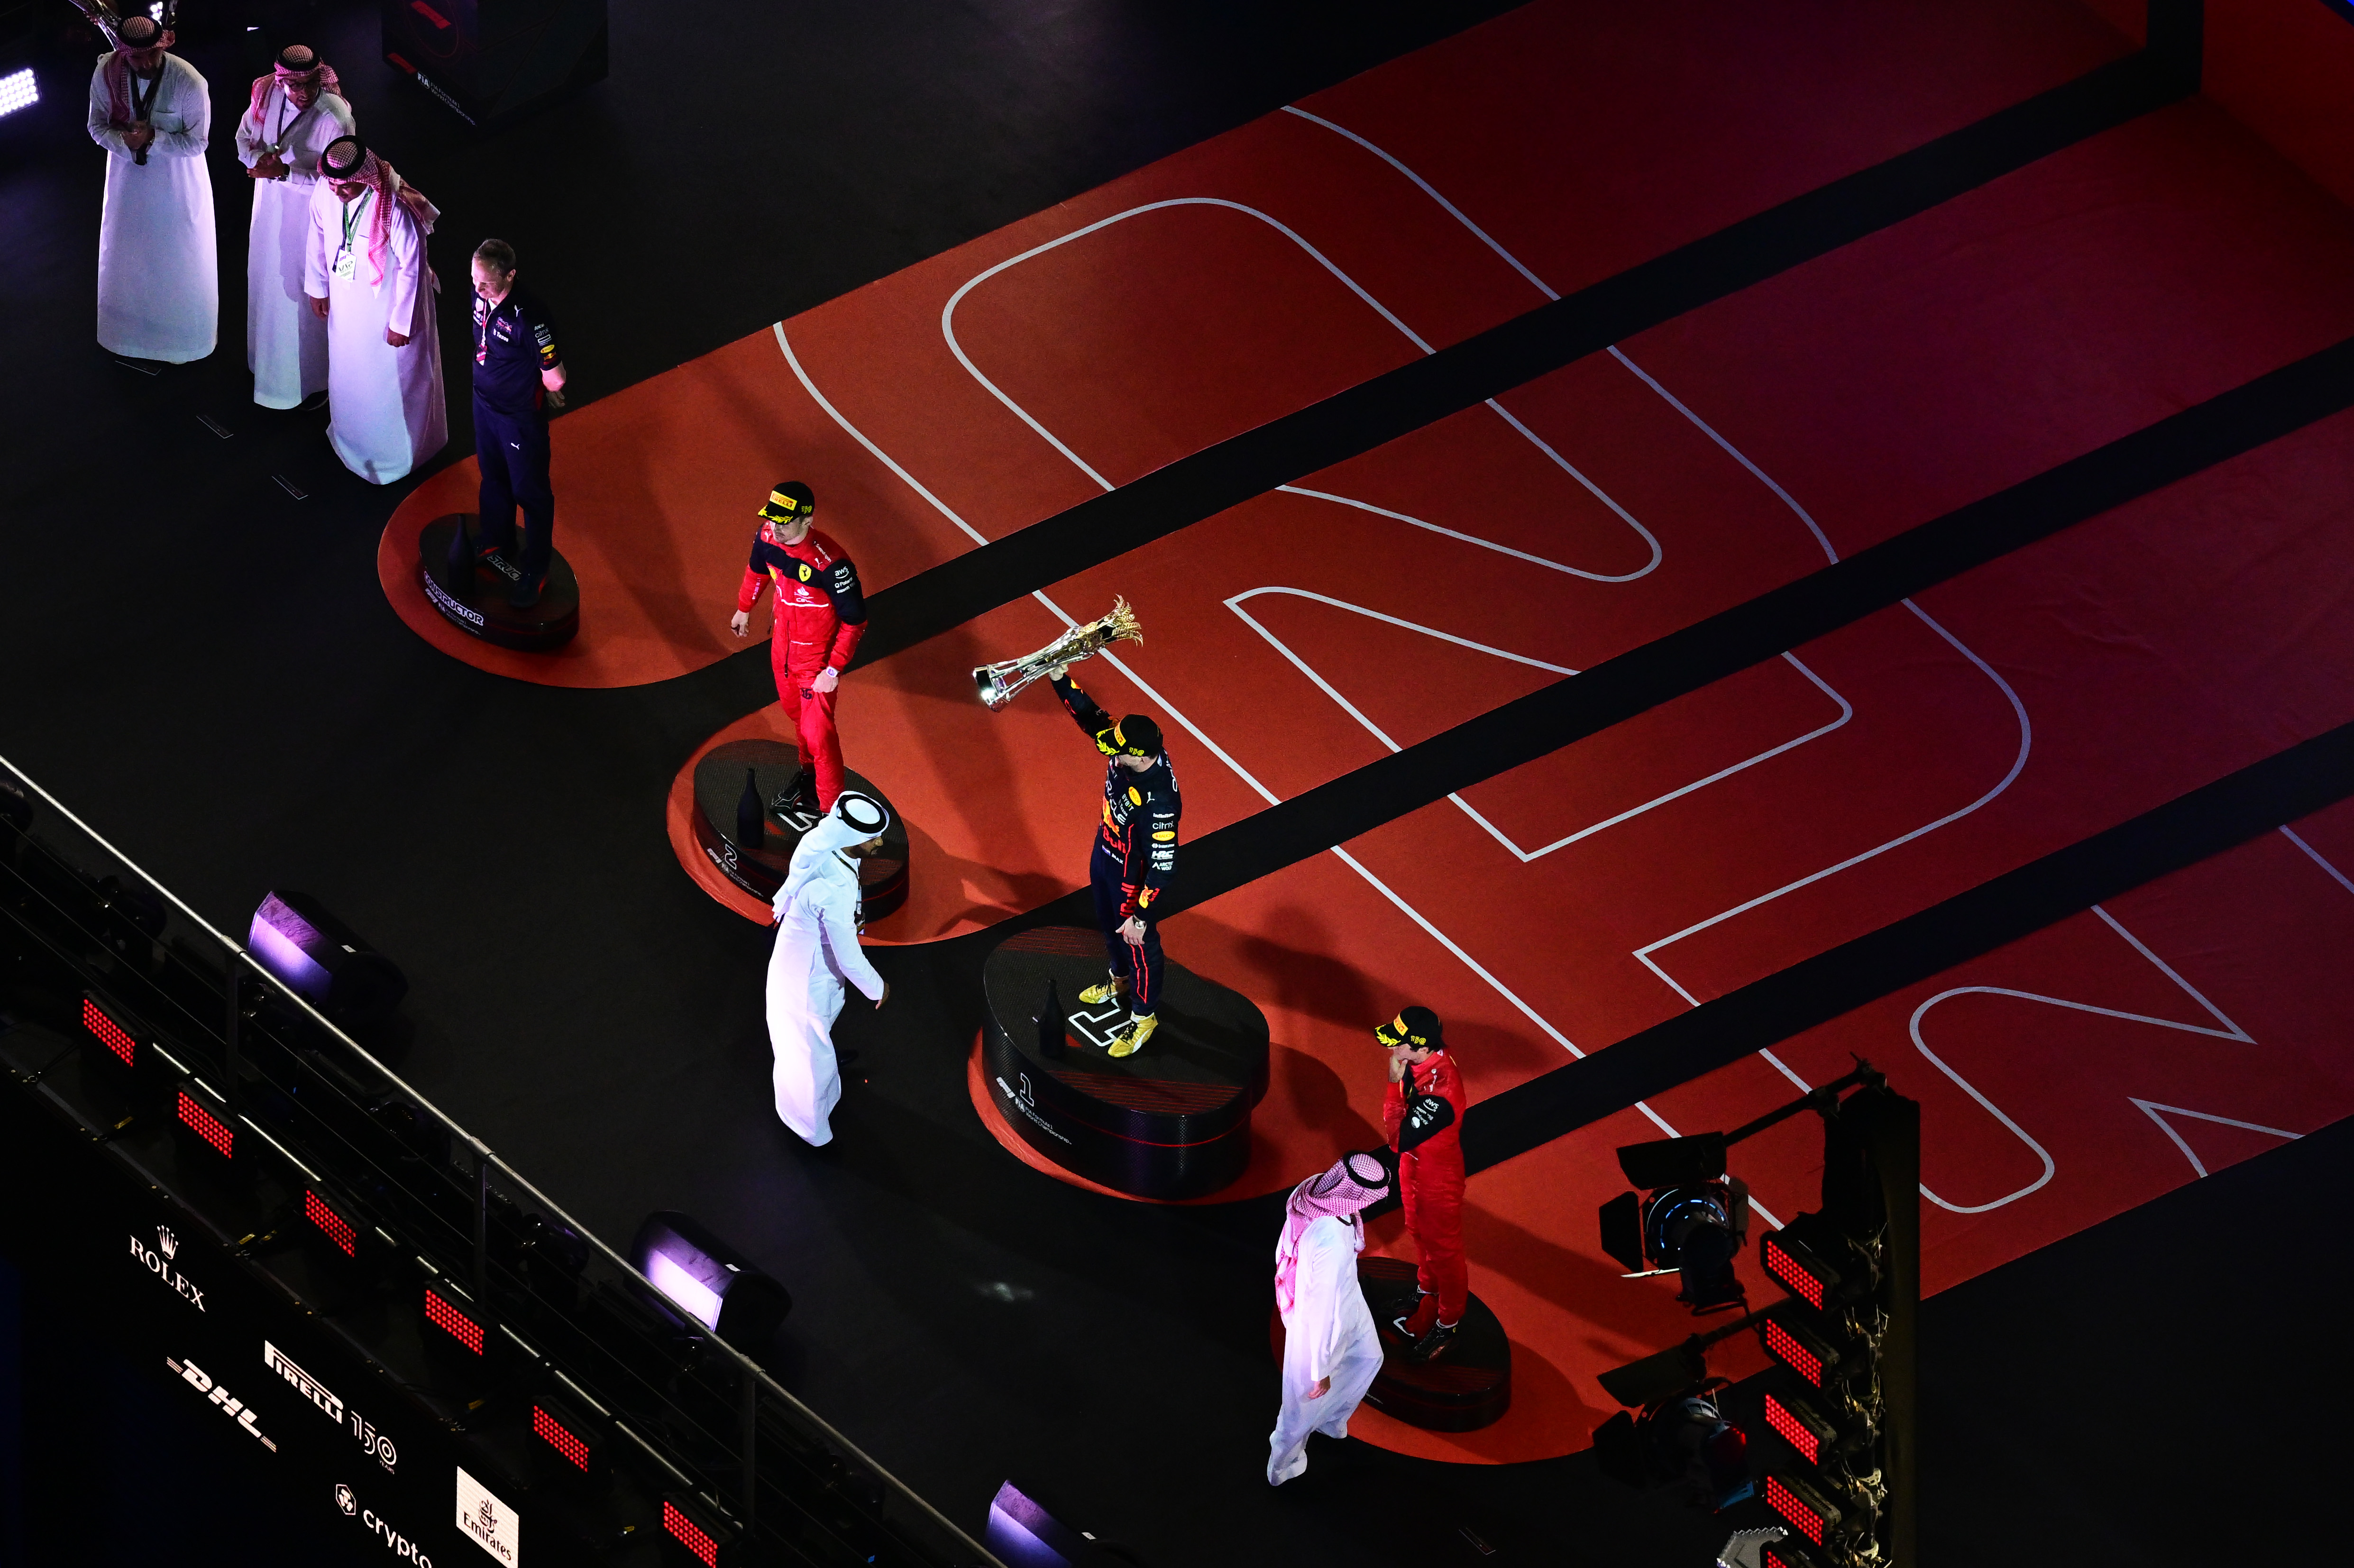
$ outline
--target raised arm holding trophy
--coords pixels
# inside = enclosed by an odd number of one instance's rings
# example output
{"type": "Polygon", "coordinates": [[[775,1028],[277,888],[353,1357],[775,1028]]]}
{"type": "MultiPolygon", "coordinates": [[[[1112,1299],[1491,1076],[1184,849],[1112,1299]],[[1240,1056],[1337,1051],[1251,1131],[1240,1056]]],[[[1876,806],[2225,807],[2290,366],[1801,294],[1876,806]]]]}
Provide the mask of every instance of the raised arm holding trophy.
{"type": "Polygon", "coordinates": [[[1109,976],[1079,994],[1082,1004],[1096,1006],[1126,997],[1130,1017],[1108,1044],[1108,1055],[1124,1059],[1141,1048],[1158,1027],[1157,1011],[1163,986],[1164,965],[1154,906],[1173,881],[1182,800],[1156,720],[1133,714],[1116,722],[1068,677],[1068,664],[1097,653],[1115,641],[1142,641],[1138,621],[1124,599],[1116,599],[1112,613],[1068,632],[1033,655],[973,670],[977,691],[987,706],[1002,709],[1018,692],[1043,676],[1050,681],[1069,715],[1108,760],[1100,823],[1089,862],[1096,917],[1107,945],[1109,976]]]}

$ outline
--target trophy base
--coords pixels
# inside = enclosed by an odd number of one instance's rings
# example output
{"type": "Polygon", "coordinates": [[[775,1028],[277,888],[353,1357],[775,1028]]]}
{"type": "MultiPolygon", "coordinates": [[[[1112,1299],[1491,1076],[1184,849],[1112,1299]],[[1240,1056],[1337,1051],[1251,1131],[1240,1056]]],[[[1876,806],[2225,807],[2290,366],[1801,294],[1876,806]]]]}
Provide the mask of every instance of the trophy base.
{"type": "Polygon", "coordinates": [[[513,607],[506,601],[514,581],[493,564],[476,559],[452,592],[446,583],[447,560],[456,529],[466,530],[471,556],[478,521],[474,514],[451,514],[428,524],[419,535],[417,580],[428,601],[451,623],[484,642],[525,652],[548,652],[562,647],[577,635],[579,625],[579,588],[573,569],[561,555],[552,553],[548,576],[538,602],[525,609],[513,607]]]}
{"type": "Polygon", "coordinates": [[[1268,1082],[1269,1031],[1264,1016],[1247,998],[1169,961],[1158,1029],[1142,1052],[1124,1059],[1111,1059],[1103,1048],[1128,1014],[1121,1001],[1089,1010],[1077,1003],[1078,993],[1106,975],[1105,943],[1093,929],[1055,926],[1021,933],[1002,943],[984,963],[987,1017],[982,1033],[981,1064],[987,1092],[997,1113],[1029,1146],[1063,1171],[1120,1193],[1158,1200],[1190,1199],[1215,1192],[1239,1178],[1249,1160],[1249,1117],[1268,1082]],[[1051,980],[1064,1015],[1061,1027],[1039,1027],[1051,980]]]}
{"type": "MultiPolygon", "coordinates": [[[[770,899],[781,886],[802,834],[821,818],[813,810],[772,809],[769,805],[790,786],[801,765],[797,747],[779,741],[753,738],[724,743],[708,752],[695,765],[692,825],[696,848],[728,882],[761,901],[770,899]],[[763,805],[763,831],[758,843],[737,842],[737,809],[750,768],[756,791],[763,805]]],[[[908,891],[908,853],[907,829],[896,806],[867,778],[845,769],[845,787],[882,800],[893,816],[880,853],[859,863],[862,914],[866,920],[881,919],[905,905],[908,891]]]]}
{"type": "MultiPolygon", "coordinates": [[[[1511,1350],[1508,1337],[1491,1309],[1474,1294],[1469,1300],[1462,1323],[1442,1354],[1431,1361],[1415,1361],[1405,1355],[1406,1346],[1388,1326],[1415,1298],[1417,1268],[1411,1261],[1364,1255],[1358,1259],[1359,1286],[1378,1327],[1384,1356],[1384,1364],[1365,1397],[1365,1404],[1408,1425],[1437,1432],[1469,1432],[1493,1425],[1504,1416],[1511,1405],[1511,1350]]],[[[1277,1361],[1282,1361],[1286,1336],[1279,1311],[1270,1317],[1270,1337],[1277,1361]]]]}

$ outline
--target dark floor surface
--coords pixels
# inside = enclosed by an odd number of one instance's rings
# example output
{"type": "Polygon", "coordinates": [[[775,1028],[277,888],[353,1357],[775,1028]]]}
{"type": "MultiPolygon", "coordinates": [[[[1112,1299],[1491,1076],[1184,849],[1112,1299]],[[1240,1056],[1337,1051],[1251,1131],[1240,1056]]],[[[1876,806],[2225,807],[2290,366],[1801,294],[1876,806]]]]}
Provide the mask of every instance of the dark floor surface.
{"type": "MultiPolygon", "coordinates": [[[[377,533],[405,486],[373,491],[334,464],[313,417],[255,409],[242,369],[243,183],[220,155],[224,351],[154,379],[113,365],[89,338],[101,165],[71,112],[0,130],[0,747],[217,923],[234,927],[270,884],[308,888],[403,964],[413,980],[404,1073],[610,1240],[655,1207],[694,1212],[790,1283],[800,1305],[779,1347],[783,1381],[969,1529],[1004,1475],[1036,1475],[1155,1563],[1479,1562],[1461,1526],[1526,1563],[1701,1563],[1721,1535],[1670,1501],[1619,1492],[1582,1457],[1518,1467],[1440,1467],[1320,1440],[1309,1478],[1271,1493],[1259,1478],[1276,1389],[1265,1349],[1266,1205],[1182,1211],[1113,1203],[1050,1181],[1004,1157],[970,1114],[961,1068],[977,1022],[976,944],[878,955],[896,989],[890,1012],[845,1015],[848,1089],[830,1150],[804,1149],[769,1115],[759,982],[766,938],[685,880],[660,829],[664,790],[692,746],[741,714],[722,682],[594,693],[516,684],[453,663],[415,640],[384,605],[373,568],[377,533]]],[[[373,6],[329,5],[317,29],[373,141],[443,207],[444,344],[461,342],[463,249],[474,234],[504,232],[563,322],[578,395],[606,393],[1472,22],[1501,6],[882,1],[849,7],[732,7],[725,27],[676,6],[614,5],[616,79],[482,144],[372,60],[373,6]]],[[[1933,1562],[2261,1561],[2297,1540],[2297,1511],[2221,1535],[2243,1504],[2318,1497],[2320,1443],[2201,1454],[2203,1492],[2157,1465],[2196,1389],[2202,1429],[2283,1430],[2293,1396],[2206,1351],[2327,1334],[2344,1278],[2225,1251],[2234,1215],[2271,1208],[2343,1165],[2343,1137],[2290,1147],[1946,1294],[1926,1309],[1926,1553],[1933,1562]],[[2131,1436],[2103,1448],[2047,1404],[2053,1396],[2131,1436]],[[2186,1261],[2167,1215],[2199,1215],[2207,1249],[2186,1261]]],[[[189,46],[228,122],[248,72],[233,31],[189,46]]]]}

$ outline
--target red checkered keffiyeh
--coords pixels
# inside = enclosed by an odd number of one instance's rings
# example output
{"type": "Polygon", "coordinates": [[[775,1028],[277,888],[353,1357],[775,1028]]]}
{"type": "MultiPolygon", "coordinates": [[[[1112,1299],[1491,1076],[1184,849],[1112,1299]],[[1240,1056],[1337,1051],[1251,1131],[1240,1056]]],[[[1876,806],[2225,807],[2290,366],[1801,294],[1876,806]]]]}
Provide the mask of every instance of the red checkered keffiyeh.
{"type": "Polygon", "coordinates": [[[1277,1250],[1276,1296],[1279,1310],[1288,1313],[1295,1304],[1299,1243],[1309,1224],[1320,1217],[1347,1218],[1356,1234],[1357,1250],[1363,1251],[1363,1237],[1359,1211],[1390,1192],[1392,1183],[1386,1165],[1373,1152],[1354,1152],[1344,1156],[1327,1171],[1299,1184],[1287,1200],[1285,1227],[1277,1250]]]}
{"type": "Polygon", "coordinates": [[[341,138],[330,144],[321,161],[321,176],[334,184],[357,183],[368,185],[377,196],[370,209],[367,255],[375,274],[373,282],[380,286],[384,281],[384,257],[387,240],[389,203],[396,200],[408,209],[422,231],[429,234],[440,213],[419,191],[405,183],[395,169],[353,138],[341,138]],[[334,162],[340,149],[358,148],[362,158],[356,169],[334,162]]]}
{"type": "Polygon", "coordinates": [[[276,65],[272,74],[256,79],[252,83],[249,111],[258,118],[270,90],[274,86],[315,83],[323,94],[340,94],[340,82],[334,69],[314,56],[314,66],[305,70],[294,70],[281,62],[276,65]]]}

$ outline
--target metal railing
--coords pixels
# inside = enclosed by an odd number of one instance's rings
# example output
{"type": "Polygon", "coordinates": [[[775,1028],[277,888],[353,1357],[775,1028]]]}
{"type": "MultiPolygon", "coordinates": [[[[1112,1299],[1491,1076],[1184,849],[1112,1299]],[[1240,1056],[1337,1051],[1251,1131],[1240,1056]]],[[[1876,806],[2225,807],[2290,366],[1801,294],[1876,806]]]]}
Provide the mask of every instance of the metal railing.
{"type": "MultiPolygon", "coordinates": [[[[52,976],[71,976],[140,1021],[168,1057],[227,1099],[232,1116],[267,1139],[297,1176],[337,1189],[420,1266],[463,1284],[500,1334],[536,1357],[573,1402],[588,1405],[664,1487],[698,1495],[744,1530],[817,1563],[996,1564],[996,1559],[737,1350],[679,1311],[639,1269],[327,1016],[5,758],[0,758],[0,901],[52,976]],[[12,781],[30,808],[28,823],[6,821],[12,781]]],[[[46,999],[58,1014],[80,1003],[59,991],[46,999]]],[[[40,991],[20,964],[13,989],[40,991]]]]}

